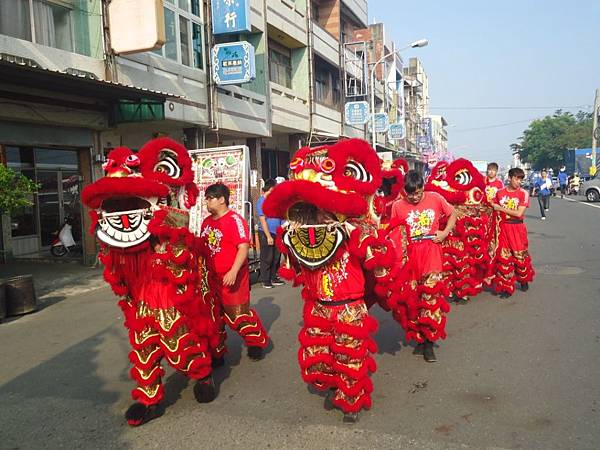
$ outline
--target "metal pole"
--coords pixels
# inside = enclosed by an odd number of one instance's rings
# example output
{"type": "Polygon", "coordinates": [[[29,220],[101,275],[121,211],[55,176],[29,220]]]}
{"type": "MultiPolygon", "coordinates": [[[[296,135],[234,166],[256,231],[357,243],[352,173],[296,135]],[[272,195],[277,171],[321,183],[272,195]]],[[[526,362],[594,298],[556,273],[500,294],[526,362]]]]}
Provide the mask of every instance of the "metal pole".
{"type": "Polygon", "coordinates": [[[598,132],[598,115],[600,103],[600,89],[596,89],[593,113],[593,121],[592,144],[592,161],[593,173],[590,173],[591,176],[596,174],[597,141],[596,136],[598,132]]]}

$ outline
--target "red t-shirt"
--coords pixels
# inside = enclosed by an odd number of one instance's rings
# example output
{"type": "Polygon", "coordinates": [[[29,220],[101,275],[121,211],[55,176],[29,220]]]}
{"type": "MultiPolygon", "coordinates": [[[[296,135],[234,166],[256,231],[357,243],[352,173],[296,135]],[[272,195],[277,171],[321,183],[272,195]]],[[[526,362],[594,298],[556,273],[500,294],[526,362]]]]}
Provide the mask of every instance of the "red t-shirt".
{"type": "MultiPolygon", "coordinates": [[[[513,191],[508,188],[503,188],[496,193],[495,201],[494,202],[507,209],[516,210],[521,206],[528,207],[530,197],[528,192],[521,188],[513,191]]],[[[504,213],[500,213],[500,217],[502,221],[518,219],[523,219],[524,215],[520,217],[511,216],[504,213]]]]}
{"type": "Polygon", "coordinates": [[[501,180],[497,178],[491,181],[486,177],[485,182],[486,186],[485,190],[487,199],[489,203],[492,203],[494,200],[498,191],[504,188],[504,184],[501,180]]]}
{"type": "Polygon", "coordinates": [[[441,216],[448,216],[453,212],[453,207],[440,195],[434,192],[425,191],[422,200],[417,204],[411,204],[405,199],[398,200],[393,204],[391,216],[392,220],[398,219],[404,224],[408,225],[410,232],[410,237],[416,237],[435,234],[439,229],[440,220],[441,216]]]}
{"type": "Polygon", "coordinates": [[[344,244],[343,251],[340,250],[333,260],[323,267],[315,270],[304,270],[305,284],[313,300],[319,300],[324,302],[357,299],[364,297],[365,287],[365,280],[363,270],[359,261],[355,256],[351,255],[344,244]]]}
{"type": "Polygon", "coordinates": [[[225,274],[231,269],[236,257],[238,245],[250,242],[248,225],[244,218],[230,209],[226,214],[216,220],[211,216],[206,217],[202,224],[200,237],[202,241],[203,248],[208,267],[219,274],[225,274]]]}

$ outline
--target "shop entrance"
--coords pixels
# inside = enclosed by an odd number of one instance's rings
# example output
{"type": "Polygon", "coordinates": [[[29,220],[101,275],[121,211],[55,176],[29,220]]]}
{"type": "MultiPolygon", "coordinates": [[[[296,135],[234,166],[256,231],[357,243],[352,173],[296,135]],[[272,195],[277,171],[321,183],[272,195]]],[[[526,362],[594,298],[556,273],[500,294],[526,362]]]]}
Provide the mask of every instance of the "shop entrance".
{"type": "Polygon", "coordinates": [[[31,199],[34,205],[22,209],[11,217],[12,248],[14,256],[48,256],[50,245],[55,238],[55,232],[59,230],[66,218],[71,218],[73,237],[77,243],[81,243],[82,233],[80,190],[80,173],[77,149],[44,148],[23,146],[4,146],[5,154],[8,166],[39,184],[39,190],[31,199]]]}

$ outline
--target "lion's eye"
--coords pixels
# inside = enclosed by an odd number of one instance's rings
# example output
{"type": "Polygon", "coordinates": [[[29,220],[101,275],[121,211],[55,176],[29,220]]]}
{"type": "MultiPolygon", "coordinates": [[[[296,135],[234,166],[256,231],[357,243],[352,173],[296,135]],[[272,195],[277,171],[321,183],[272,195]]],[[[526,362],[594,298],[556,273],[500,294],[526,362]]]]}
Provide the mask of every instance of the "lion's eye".
{"type": "Polygon", "coordinates": [[[466,171],[461,171],[456,174],[454,178],[457,183],[463,185],[469,185],[472,181],[472,176],[469,172],[465,170],[466,171]]]}
{"type": "Polygon", "coordinates": [[[168,176],[175,179],[181,177],[181,170],[177,162],[176,153],[168,151],[163,151],[160,155],[160,159],[158,163],[154,166],[154,171],[159,173],[163,173],[168,176]]]}
{"type": "Polygon", "coordinates": [[[355,179],[362,182],[368,182],[372,181],[372,177],[365,169],[362,164],[354,161],[349,161],[346,165],[344,169],[344,175],[355,179]]]}

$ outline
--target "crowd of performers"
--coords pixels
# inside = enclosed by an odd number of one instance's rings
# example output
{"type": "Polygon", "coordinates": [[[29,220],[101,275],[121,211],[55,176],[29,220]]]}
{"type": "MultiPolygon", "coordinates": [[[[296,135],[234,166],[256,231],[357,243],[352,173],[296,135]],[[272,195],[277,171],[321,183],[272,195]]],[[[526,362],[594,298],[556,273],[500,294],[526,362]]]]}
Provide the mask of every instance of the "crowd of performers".
{"type": "MultiPolygon", "coordinates": [[[[275,239],[270,241],[284,257],[278,276],[302,287],[303,325],[299,333],[298,359],[303,380],[325,393],[324,408],[342,410],[344,422],[356,422],[360,410],[370,408],[377,347],[373,337],[378,324],[368,311],[376,305],[390,312],[404,331],[406,341],[415,343],[413,354],[422,355],[426,362],[435,362],[434,345],[446,336],[446,321],[451,302],[464,304],[487,287],[501,299],[512,295],[518,282],[524,292],[534,277],[523,214],[529,203],[528,193],[520,187],[525,174],[519,169],[510,169],[508,187],[496,178],[497,164],[491,163],[484,178],[468,160],[460,159],[434,167],[427,181],[400,159],[387,166],[364,140],[351,139],[325,146],[299,149],[290,163],[290,179],[272,187],[261,208],[266,217],[283,219],[275,239]]],[[[100,242],[105,278],[119,298],[131,344],[131,375],[137,385],[131,394],[135,402],[125,414],[129,425],[139,425],[163,414],[162,359],[195,381],[194,394],[199,403],[211,402],[216,396],[211,370],[223,364],[226,347],[225,324],[241,336],[253,361],[262,359],[270,340],[256,311],[250,308],[250,286],[247,255],[251,237],[245,220],[229,208],[229,191],[224,184],[214,184],[200,194],[194,184],[190,158],[183,147],[169,138],[151,140],[137,154],[124,147],[112,150],[104,167],[106,176],[84,189],[82,201],[92,209],[92,230],[100,242]],[[188,229],[188,211],[202,194],[209,214],[197,236],[188,229]]]]}

